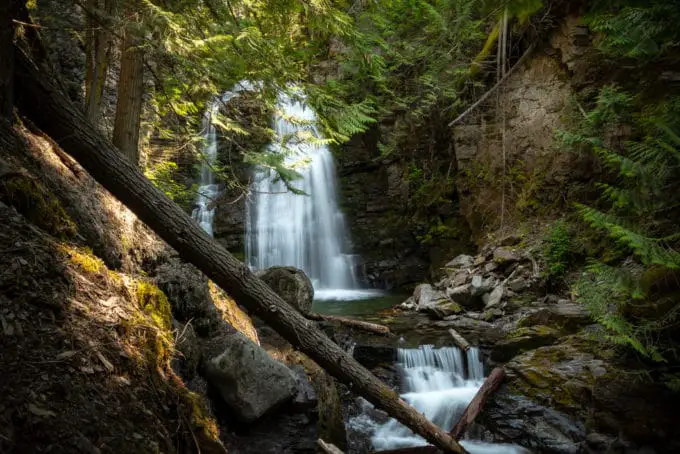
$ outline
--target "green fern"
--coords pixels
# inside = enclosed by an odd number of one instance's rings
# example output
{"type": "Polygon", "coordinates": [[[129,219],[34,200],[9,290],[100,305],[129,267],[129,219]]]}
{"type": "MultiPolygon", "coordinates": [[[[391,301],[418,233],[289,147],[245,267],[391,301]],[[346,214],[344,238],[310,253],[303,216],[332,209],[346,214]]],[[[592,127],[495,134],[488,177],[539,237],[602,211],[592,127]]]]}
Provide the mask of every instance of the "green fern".
{"type": "Polygon", "coordinates": [[[595,320],[607,330],[609,340],[617,344],[630,346],[639,353],[656,361],[665,361],[663,351],[670,351],[671,346],[661,341],[662,334],[676,321],[680,312],[680,302],[672,289],[668,295],[654,291],[655,276],[665,276],[680,270],[680,229],[677,209],[680,205],[676,195],[680,187],[680,138],[676,131],[680,123],[680,101],[672,99],[657,106],[648,106],[636,111],[634,98],[615,87],[605,87],[598,97],[595,105],[574,132],[565,132],[559,135],[570,146],[584,146],[595,154],[611,173],[610,181],[597,184],[602,194],[599,206],[576,204],[577,211],[585,222],[611,239],[613,248],[618,248],[620,260],[608,265],[594,263],[574,287],[595,320]],[[631,140],[621,143],[602,138],[605,132],[617,127],[625,120],[631,127],[631,140]]]}

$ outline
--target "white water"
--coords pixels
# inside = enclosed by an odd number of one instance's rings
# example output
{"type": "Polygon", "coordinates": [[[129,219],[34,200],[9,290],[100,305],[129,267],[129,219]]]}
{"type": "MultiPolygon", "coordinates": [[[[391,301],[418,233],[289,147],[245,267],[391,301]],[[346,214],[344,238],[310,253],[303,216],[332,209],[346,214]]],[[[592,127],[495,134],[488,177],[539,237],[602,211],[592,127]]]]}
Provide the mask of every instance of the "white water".
{"type": "MultiPolygon", "coordinates": [[[[428,345],[415,349],[398,349],[398,365],[402,374],[401,389],[403,393],[401,397],[421,412],[431,421],[440,427],[448,429],[453,427],[484,381],[483,368],[477,348],[470,348],[465,357],[457,347],[445,347],[436,349],[428,345]]],[[[371,441],[375,450],[386,450],[425,445],[426,441],[393,419],[381,425],[372,424],[363,414],[352,423],[365,425],[372,434],[371,441]]],[[[461,443],[471,454],[520,454],[527,451],[512,445],[494,444],[464,439],[461,443]]]]}
{"type": "Polygon", "coordinates": [[[212,167],[215,162],[217,154],[217,135],[216,128],[212,122],[212,119],[216,114],[219,108],[218,102],[213,101],[209,105],[203,119],[204,138],[203,161],[202,159],[200,185],[198,191],[197,207],[193,211],[192,216],[209,235],[213,237],[213,222],[215,210],[213,202],[218,197],[219,187],[215,182],[215,177],[212,167]]]}
{"type": "Polygon", "coordinates": [[[192,216],[209,235],[213,237],[213,225],[215,210],[215,201],[219,194],[219,186],[216,182],[213,168],[216,161],[218,144],[217,137],[217,129],[213,122],[214,117],[217,115],[220,105],[225,103],[243,91],[253,90],[253,85],[245,80],[236,84],[234,88],[218,98],[209,103],[203,118],[204,141],[203,156],[201,167],[201,177],[198,191],[197,206],[192,212],[192,216]]]}
{"type": "Polygon", "coordinates": [[[301,174],[301,178],[291,184],[308,195],[298,195],[288,191],[284,183],[277,180],[264,169],[256,172],[251,188],[252,193],[247,203],[246,238],[246,252],[247,262],[253,269],[263,269],[273,266],[291,266],[304,270],[311,279],[315,289],[315,298],[348,300],[366,298],[378,295],[376,291],[360,290],[354,270],[355,265],[353,256],[348,253],[348,236],[343,215],[338,206],[337,195],[336,169],[331,151],[324,145],[312,145],[303,137],[310,134],[317,139],[321,137],[315,125],[316,118],[314,112],[308,106],[281,93],[278,102],[279,114],[275,116],[273,124],[277,139],[270,146],[270,152],[286,154],[285,162],[301,174]]]}

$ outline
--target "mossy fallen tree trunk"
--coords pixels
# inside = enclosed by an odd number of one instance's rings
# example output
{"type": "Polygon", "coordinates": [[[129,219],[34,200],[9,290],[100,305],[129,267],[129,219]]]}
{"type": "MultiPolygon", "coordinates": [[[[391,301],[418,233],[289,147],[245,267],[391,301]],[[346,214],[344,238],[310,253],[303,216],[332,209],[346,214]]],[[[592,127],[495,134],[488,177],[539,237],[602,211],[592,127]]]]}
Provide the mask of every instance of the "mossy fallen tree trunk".
{"type": "Polygon", "coordinates": [[[265,284],[251,273],[246,265],[236,259],[206,233],[184,212],[158,189],[106,139],[92,125],[83,114],[55,85],[48,68],[39,68],[24,50],[17,49],[17,88],[22,92],[17,104],[20,112],[50,136],[100,183],[127,206],[144,222],[176,250],[184,260],[193,264],[249,310],[274,328],[281,336],[363,397],[446,452],[465,453],[464,449],[448,434],[429,421],[328,338],[317,326],[294,310],[265,284]]]}

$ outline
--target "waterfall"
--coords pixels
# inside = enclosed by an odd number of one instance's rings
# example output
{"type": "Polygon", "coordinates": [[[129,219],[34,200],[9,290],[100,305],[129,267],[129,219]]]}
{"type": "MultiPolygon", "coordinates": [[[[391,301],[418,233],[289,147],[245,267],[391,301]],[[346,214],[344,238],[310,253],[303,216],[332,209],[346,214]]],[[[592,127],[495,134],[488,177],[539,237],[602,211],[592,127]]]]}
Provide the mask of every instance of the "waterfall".
{"type": "Polygon", "coordinates": [[[253,85],[247,81],[242,81],[235,85],[233,89],[214,99],[209,103],[203,118],[204,144],[202,153],[203,157],[201,164],[201,175],[196,206],[191,215],[209,235],[213,237],[213,224],[215,209],[215,201],[219,194],[219,186],[216,182],[213,168],[216,161],[218,148],[217,131],[212,119],[217,115],[221,104],[225,103],[243,91],[253,90],[253,85]]]}
{"type": "Polygon", "coordinates": [[[255,173],[247,205],[246,224],[246,252],[247,262],[253,269],[262,269],[279,265],[291,266],[304,270],[312,281],[317,299],[353,299],[374,295],[376,292],[360,291],[354,271],[355,265],[353,256],[348,253],[348,235],[343,215],[338,206],[336,170],[332,154],[327,145],[319,144],[321,136],[315,125],[316,117],[312,109],[284,94],[280,94],[277,107],[280,113],[275,116],[273,124],[277,139],[269,147],[270,152],[285,153],[285,163],[301,173],[301,178],[291,184],[307,195],[299,195],[288,191],[284,183],[272,177],[267,171],[259,170],[255,173]],[[308,139],[310,133],[317,143],[312,145],[308,139]]]}
{"type": "Polygon", "coordinates": [[[201,177],[198,192],[197,206],[193,211],[192,216],[209,235],[213,237],[213,222],[215,209],[212,203],[216,198],[218,194],[218,186],[215,182],[215,177],[212,167],[215,162],[217,154],[217,134],[216,129],[212,121],[213,116],[217,113],[219,106],[218,102],[213,101],[209,105],[203,119],[204,141],[203,158],[201,168],[201,177]]]}
{"type": "MultiPolygon", "coordinates": [[[[484,381],[483,368],[478,348],[470,348],[465,355],[456,347],[435,348],[429,345],[423,345],[416,349],[398,349],[397,365],[401,373],[401,397],[438,426],[450,430],[455,424],[484,381]]],[[[392,418],[382,425],[367,423],[365,415],[361,415],[358,420],[371,433],[371,442],[377,451],[426,445],[426,441],[392,418]]],[[[472,440],[464,440],[460,443],[472,454],[520,454],[526,452],[521,448],[511,445],[485,443],[472,440]]]]}

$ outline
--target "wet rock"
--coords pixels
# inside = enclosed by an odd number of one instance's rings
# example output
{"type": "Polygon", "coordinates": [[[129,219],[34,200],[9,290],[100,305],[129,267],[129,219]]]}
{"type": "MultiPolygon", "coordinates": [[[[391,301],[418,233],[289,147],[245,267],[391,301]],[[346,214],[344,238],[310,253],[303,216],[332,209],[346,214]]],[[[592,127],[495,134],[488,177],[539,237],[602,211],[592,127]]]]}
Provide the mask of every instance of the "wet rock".
{"type": "Polygon", "coordinates": [[[418,311],[428,311],[439,303],[449,301],[443,292],[435,290],[430,284],[422,284],[417,286],[414,292],[414,297],[418,311]]]}
{"type": "Polygon", "coordinates": [[[491,291],[495,283],[493,278],[489,278],[485,279],[480,275],[473,275],[470,285],[471,295],[474,297],[480,297],[485,294],[491,291]]]}
{"type": "Polygon", "coordinates": [[[498,264],[494,262],[489,262],[485,264],[484,269],[486,273],[490,273],[497,269],[498,268],[498,264]]]}
{"type": "Polygon", "coordinates": [[[524,278],[520,277],[515,279],[510,280],[507,284],[510,289],[515,292],[520,292],[525,289],[529,287],[530,283],[524,278]]]}
{"type": "Polygon", "coordinates": [[[492,292],[487,297],[485,303],[485,308],[487,309],[492,308],[496,306],[501,302],[505,292],[504,284],[501,284],[494,288],[492,292]]]}
{"type": "Polygon", "coordinates": [[[464,311],[462,307],[458,304],[449,300],[448,302],[444,302],[431,307],[428,312],[433,318],[438,319],[443,319],[448,316],[462,313],[464,311]]]}
{"type": "Polygon", "coordinates": [[[679,398],[658,382],[637,382],[630,379],[631,375],[620,369],[616,362],[618,355],[604,344],[599,344],[589,336],[578,335],[562,337],[560,343],[525,352],[504,365],[508,374],[505,382],[489,400],[479,419],[480,424],[506,441],[515,442],[539,452],[571,453],[594,452],[638,452],[636,445],[653,448],[660,452],[679,452],[675,432],[675,416],[679,398]]]}
{"type": "Polygon", "coordinates": [[[472,288],[471,284],[466,284],[453,288],[448,288],[446,292],[446,296],[456,303],[457,303],[463,306],[470,306],[473,302],[472,288]]]}
{"type": "Polygon", "coordinates": [[[413,296],[412,296],[408,298],[398,306],[396,307],[401,310],[410,311],[415,310],[417,306],[416,305],[415,300],[413,296]]]}
{"type": "Polygon", "coordinates": [[[261,279],[285,301],[300,312],[305,314],[310,312],[313,300],[314,290],[311,281],[303,271],[293,267],[276,266],[256,273],[257,277],[261,279]]]}
{"type": "Polygon", "coordinates": [[[580,303],[573,303],[567,300],[561,300],[558,304],[551,306],[543,307],[531,312],[520,320],[518,326],[523,327],[537,325],[558,326],[563,329],[573,331],[588,324],[592,321],[586,309],[580,303]]]}
{"type": "Polygon", "coordinates": [[[468,272],[466,271],[462,271],[455,273],[450,279],[450,286],[455,287],[465,284],[469,276],[468,272]]]}
{"type": "Polygon", "coordinates": [[[519,261],[521,258],[517,253],[506,247],[500,247],[495,249],[493,255],[493,261],[500,265],[508,265],[519,261]]]}
{"type": "Polygon", "coordinates": [[[234,412],[239,419],[245,422],[251,422],[293,398],[296,392],[296,382],[294,374],[284,365],[273,359],[259,346],[239,332],[224,333],[211,339],[203,348],[203,368],[207,381],[218,389],[223,400],[234,412]]]}
{"type": "Polygon", "coordinates": [[[396,359],[396,351],[394,347],[388,346],[362,345],[355,345],[353,356],[358,362],[368,369],[372,369],[382,365],[392,365],[396,359]]]}
{"type": "Polygon", "coordinates": [[[472,256],[461,254],[449,262],[444,266],[447,268],[468,268],[472,267],[474,263],[474,259],[472,256]]]}
{"type": "Polygon", "coordinates": [[[524,351],[555,343],[559,336],[559,331],[549,327],[540,325],[527,328],[519,328],[510,333],[505,339],[497,343],[493,348],[491,355],[492,360],[498,362],[505,362],[511,359],[520,353],[524,351]]]}
{"type": "Polygon", "coordinates": [[[299,365],[295,365],[290,368],[294,375],[297,389],[297,393],[292,402],[293,408],[299,411],[306,411],[315,409],[318,403],[316,392],[303,366],[299,365]]]}

